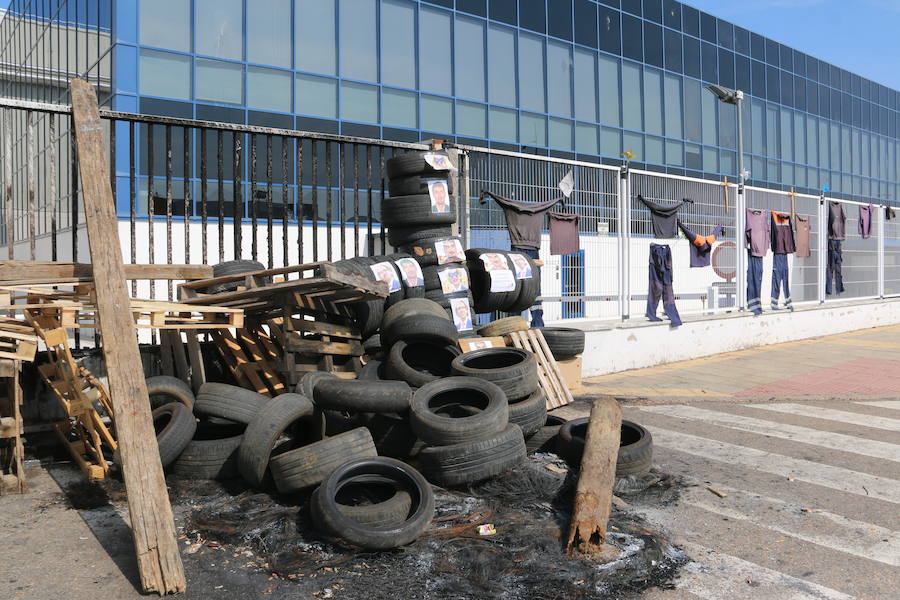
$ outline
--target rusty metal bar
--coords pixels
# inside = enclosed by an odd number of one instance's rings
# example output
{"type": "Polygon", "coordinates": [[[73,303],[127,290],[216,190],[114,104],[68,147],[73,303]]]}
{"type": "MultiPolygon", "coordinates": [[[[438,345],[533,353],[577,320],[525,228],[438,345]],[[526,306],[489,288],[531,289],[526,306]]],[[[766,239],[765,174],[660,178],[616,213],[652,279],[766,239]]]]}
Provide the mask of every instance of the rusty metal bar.
{"type": "Polygon", "coordinates": [[[200,184],[201,206],[201,225],[202,262],[206,264],[208,260],[208,234],[207,230],[208,220],[208,194],[207,185],[208,181],[207,162],[207,130],[199,130],[200,142],[200,184]]]}
{"type": "MultiPolygon", "coordinates": [[[[130,221],[130,257],[132,264],[137,264],[136,219],[136,149],[135,126],[135,122],[129,122],[129,155],[130,159],[129,170],[129,199],[130,221]]],[[[137,282],[132,280],[132,296],[137,297],[137,282]]]]}
{"type": "MultiPolygon", "coordinates": [[[[283,266],[289,266],[288,247],[288,237],[289,225],[288,204],[289,196],[288,173],[289,166],[288,157],[288,144],[294,144],[292,140],[281,138],[282,160],[282,256],[282,260],[283,266]]],[[[298,234],[301,228],[298,225],[298,234]]]]}
{"type": "Polygon", "coordinates": [[[28,206],[27,213],[29,245],[29,253],[31,260],[36,260],[36,237],[37,233],[36,220],[37,209],[36,204],[35,177],[34,158],[35,160],[34,143],[34,112],[29,110],[26,114],[25,132],[26,136],[26,146],[25,150],[26,156],[27,200],[28,206]]]}
{"type": "Polygon", "coordinates": [[[14,249],[15,243],[15,224],[14,217],[15,211],[13,201],[13,179],[12,170],[13,156],[11,131],[12,127],[11,120],[11,110],[6,108],[3,112],[3,138],[4,158],[3,162],[4,180],[3,200],[5,212],[8,259],[14,259],[15,253],[14,249]]]}
{"type": "Polygon", "coordinates": [[[233,184],[234,182],[233,197],[233,224],[234,244],[233,257],[238,260],[242,255],[242,233],[241,229],[242,225],[243,201],[242,186],[242,141],[240,135],[235,135],[233,139],[234,163],[233,184]]]}
{"type": "Polygon", "coordinates": [[[345,148],[343,143],[339,143],[338,148],[339,152],[338,171],[338,179],[339,211],[338,220],[340,227],[340,241],[341,245],[339,254],[341,259],[346,259],[346,207],[344,190],[345,186],[344,175],[345,177],[345,148]]]}
{"type": "Polygon", "coordinates": [[[319,256],[318,251],[318,223],[319,219],[318,200],[318,143],[314,140],[311,145],[312,149],[312,168],[311,172],[312,186],[312,192],[311,196],[312,206],[312,236],[313,252],[312,261],[317,261],[319,256]]]}
{"type": "Polygon", "coordinates": [[[192,146],[190,142],[192,131],[188,128],[183,128],[183,151],[184,155],[183,174],[184,234],[184,244],[185,248],[184,259],[184,263],[191,264],[190,240],[190,216],[192,212],[191,207],[191,190],[190,192],[192,170],[191,169],[191,162],[192,146]]]}
{"type": "Polygon", "coordinates": [[[367,197],[367,213],[368,217],[367,222],[367,254],[371,256],[374,252],[373,223],[372,219],[373,207],[373,180],[371,146],[366,145],[366,169],[367,173],[366,177],[367,197]]]}
{"type": "Polygon", "coordinates": [[[353,211],[354,215],[353,219],[354,225],[354,246],[353,253],[355,257],[359,250],[359,199],[359,144],[353,144],[354,164],[354,209],[353,211]]]}
{"type": "Polygon", "coordinates": [[[298,229],[298,264],[305,264],[304,256],[303,213],[303,139],[296,140],[297,154],[296,179],[297,183],[296,188],[297,193],[296,210],[296,217],[298,229]]]}
{"type": "MultiPolygon", "coordinates": [[[[172,264],[173,260],[172,245],[172,231],[173,177],[172,126],[167,124],[165,131],[165,149],[166,153],[165,176],[166,210],[166,258],[167,264],[172,264]]],[[[167,281],[168,295],[168,300],[173,301],[173,284],[171,280],[167,281]]]]}
{"type": "Polygon", "coordinates": [[[57,114],[48,114],[50,145],[49,143],[50,161],[50,180],[49,185],[50,189],[49,193],[51,205],[51,221],[50,225],[51,241],[51,260],[57,261],[57,239],[58,217],[58,186],[59,162],[58,141],[56,138],[56,128],[57,114]]]}
{"type": "MultiPolygon", "coordinates": [[[[332,261],[332,227],[333,217],[332,194],[332,141],[325,141],[326,181],[326,230],[327,260],[332,261]]],[[[313,258],[318,261],[318,256],[313,258]]]]}
{"type": "MultiPolygon", "coordinates": [[[[154,227],[154,214],[155,210],[153,196],[155,159],[154,138],[154,128],[153,124],[149,124],[147,129],[148,177],[148,190],[147,194],[148,204],[147,208],[148,212],[148,225],[149,257],[148,264],[155,264],[154,227]]],[[[150,297],[155,300],[155,280],[150,280],[150,297]]]]}
{"type": "Polygon", "coordinates": [[[224,207],[225,203],[224,184],[224,134],[222,130],[217,130],[217,170],[218,192],[218,200],[217,204],[218,212],[218,260],[220,263],[224,261],[224,207]]]}
{"type": "Polygon", "coordinates": [[[256,174],[257,166],[257,134],[253,133],[250,137],[251,142],[250,187],[250,195],[249,204],[251,223],[251,258],[257,261],[257,244],[258,240],[257,231],[257,213],[256,209],[257,203],[257,178],[256,174]]]}
{"type": "Polygon", "coordinates": [[[273,146],[272,141],[272,135],[266,136],[266,179],[267,227],[267,252],[268,254],[267,263],[268,268],[273,268],[273,212],[272,183],[273,172],[272,151],[273,146]]]}

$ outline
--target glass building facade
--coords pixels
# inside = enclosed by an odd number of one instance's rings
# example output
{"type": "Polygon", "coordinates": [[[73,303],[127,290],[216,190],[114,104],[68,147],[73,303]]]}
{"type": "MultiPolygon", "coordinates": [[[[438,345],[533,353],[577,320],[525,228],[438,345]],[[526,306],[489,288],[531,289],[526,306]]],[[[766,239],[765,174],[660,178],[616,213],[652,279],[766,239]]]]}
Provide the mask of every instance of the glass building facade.
{"type": "MultiPolygon", "coordinates": [[[[614,164],[625,150],[633,151],[637,165],[650,170],[714,179],[737,178],[737,121],[734,107],[720,103],[703,86],[713,84],[744,90],[745,162],[753,185],[816,193],[827,184],[835,197],[894,202],[900,197],[899,92],[673,0],[105,0],[53,0],[48,3],[78,15],[96,14],[94,21],[111,29],[109,106],[117,110],[284,127],[404,141],[441,138],[468,144],[614,164]]],[[[31,41],[21,41],[9,18],[47,0],[14,0],[0,30],[0,60],[7,71],[27,63],[31,41]]],[[[53,19],[52,5],[37,16],[53,19]]]]}

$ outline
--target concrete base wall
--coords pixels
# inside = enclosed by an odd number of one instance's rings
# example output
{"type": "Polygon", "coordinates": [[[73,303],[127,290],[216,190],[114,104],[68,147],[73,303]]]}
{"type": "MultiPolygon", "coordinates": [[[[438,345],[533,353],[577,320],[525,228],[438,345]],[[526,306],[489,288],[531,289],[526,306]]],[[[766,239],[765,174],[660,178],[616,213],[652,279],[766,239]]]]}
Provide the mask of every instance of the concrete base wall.
{"type": "Polygon", "coordinates": [[[586,343],[583,358],[583,377],[593,376],[691,359],[754,347],[822,336],[875,327],[900,324],[900,300],[880,300],[867,302],[845,303],[800,309],[792,313],[781,311],[768,311],[757,317],[734,315],[709,317],[686,322],[680,327],[674,328],[665,323],[625,323],[612,327],[582,323],[577,326],[586,331],[586,343]]]}

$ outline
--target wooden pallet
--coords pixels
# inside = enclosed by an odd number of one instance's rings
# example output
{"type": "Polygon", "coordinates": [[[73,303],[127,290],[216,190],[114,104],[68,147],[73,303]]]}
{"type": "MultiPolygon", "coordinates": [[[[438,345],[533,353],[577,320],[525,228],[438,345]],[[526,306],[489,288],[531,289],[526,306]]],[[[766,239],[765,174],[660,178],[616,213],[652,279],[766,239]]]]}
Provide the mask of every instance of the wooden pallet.
{"type": "Polygon", "coordinates": [[[38,337],[33,328],[28,322],[10,317],[0,317],[0,359],[9,359],[19,361],[32,361],[37,349],[38,337]]]}
{"type": "Polygon", "coordinates": [[[242,328],[233,333],[228,330],[218,330],[209,333],[231,374],[240,386],[267,396],[276,396],[288,391],[273,361],[282,353],[274,347],[274,343],[267,333],[257,328],[242,328]]]}
{"type": "Polygon", "coordinates": [[[537,362],[539,383],[545,394],[547,408],[551,409],[560,407],[573,402],[573,397],[543,336],[542,332],[538,329],[529,329],[508,334],[505,338],[513,346],[533,353],[537,362]]]}
{"type": "Polygon", "coordinates": [[[21,437],[24,431],[21,412],[23,396],[19,380],[21,360],[3,359],[0,363],[0,377],[3,381],[0,388],[3,392],[0,396],[0,495],[11,493],[23,493],[27,490],[24,468],[24,449],[21,437]]]}
{"type": "Polygon", "coordinates": [[[243,308],[247,313],[273,311],[278,312],[282,307],[281,297],[286,293],[297,294],[309,299],[321,300],[336,304],[348,303],[387,298],[387,285],[382,282],[373,282],[361,276],[344,273],[328,262],[316,262],[302,265],[258,271],[236,275],[187,282],[179,285],[179,297],[182,303],[194,305],[213,305],[238,308],[243,308]],[[224,283],[238,283],[238,290],[209,294],[204,292],[209,286],[224,283]]]}
{"type": "Polygon", "coordinates": [[[286,305],[284,310],[288,317],[269,319],[267,325],[284,350],[282,360],[279,364],[280,370],[288,383],[295,385],[307,372],[318,371],[330,372],[339,378],[355,379],[362,366],[360,358],[364,353],[361,335],[348,314],[343,314],[339,307],[332,307],[333,312],[327,312],[328,308],[320,306],[314,309],[298,306],[296,298],[291,305],[286,305]]]}

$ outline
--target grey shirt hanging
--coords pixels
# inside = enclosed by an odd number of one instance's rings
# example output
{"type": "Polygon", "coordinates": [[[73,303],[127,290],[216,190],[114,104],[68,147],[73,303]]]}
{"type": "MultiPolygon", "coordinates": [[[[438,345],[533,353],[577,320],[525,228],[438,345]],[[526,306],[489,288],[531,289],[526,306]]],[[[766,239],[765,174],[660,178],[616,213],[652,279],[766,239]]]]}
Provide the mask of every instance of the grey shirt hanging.
{"type": "Polygon", "coordinates": [[[543,215],[555,205],[563,201],[562,197],[541,202],[524,202],[516,201],[499,196],[483,189],[481,195],[482,201],[485,195],[490,196],[503,208],[505,215],[512,247],[536,249],[540,248],[541,231],[543,223],[543,215]]]}
{"type": "Polygon", "coordinates": [[[642,196],[638,194],[638,198],[650,211],[654,237],[659,238],[672,238],[676,237],[677,223],[677,213],[684,202],[679,200],[676,204],[665,206],[646,199],[642,196]]]}
{"type": "Polygon", "coordinates": [[[846,217],[841,203],[832,201],[829,204],[828,222],[829,226],[828,235],[828,239],[837,240],[845,240],[845,227],[846,217]]]}
{"type": "Polygon", "coordinates": [[[551,211],[548,214],[550,226],[550,249],[551,255],[565,255],[577,253],[580,249],[580,240],[579,229],[580,215],[576,214],[571,214],[559,213],[551,211]]]}

